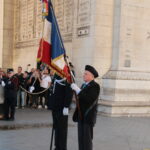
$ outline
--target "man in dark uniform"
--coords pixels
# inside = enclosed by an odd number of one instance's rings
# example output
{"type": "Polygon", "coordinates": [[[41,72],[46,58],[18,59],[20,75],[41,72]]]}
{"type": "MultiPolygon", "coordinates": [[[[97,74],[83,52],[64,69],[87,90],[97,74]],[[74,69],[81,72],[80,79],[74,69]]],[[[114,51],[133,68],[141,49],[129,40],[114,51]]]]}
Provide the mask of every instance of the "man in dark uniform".
{"type": "Polygon", "coordinates": [[[68,121],[69,107],[71,103],[73,94],[72,88],[71,90],[70,85],[66,80],[67,79],[62,79],[60,76],[56,75],[54,77],[53,89],[52,94],[50,98],[51,104],[52,104],[51,109],[52,107],[53,126],[55,133],[55,150],[67,150],[67,137],[68,125],[68,121]]]}
{"type": "Polygon", "coordinates": [[[14,73],[13,69],[8,69],[7,72],[8,77],[5,82],[5,85],[3,85],[4,87],[4,108],[5,106],[4,111],[4,119],[7,120],[12,120],[12,122],[15,118],[15,106],[17,98],[17,93],[18,83],[18,79],[15,75],[14,77],[14,73]]]}
{"type": "Polygon", "coordinates": [[[76,122],[78,122],[78,136],[79,150],[92,150],[93,148],[92,142],[93,138],[93,128],[96,122],[97,107],[99,92],[100,94],[100,88],[99,84],[94,81],[95,78],[98,77],[98,73],[95,69],[95,68],[89,65],[88,64],[85,68],[85,72],[84,73],[83,78],[85,82],[81,87],[81,90],[75,83],[71,84],[71,88],[77,93],[79,100],[80,111],[79,109],[78,111],[77,107],[73,116],[73,120],[76,122]]]}

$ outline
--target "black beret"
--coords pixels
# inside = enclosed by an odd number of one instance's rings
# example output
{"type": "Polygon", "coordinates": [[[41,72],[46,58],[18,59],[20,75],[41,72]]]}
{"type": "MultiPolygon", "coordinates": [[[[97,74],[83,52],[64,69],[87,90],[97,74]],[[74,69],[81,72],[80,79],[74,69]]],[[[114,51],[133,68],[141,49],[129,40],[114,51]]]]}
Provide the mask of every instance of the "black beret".
{"type": "Polygon", "coordinates": [[[99,76],[98,73],[95,68],[89,65],[86,65],[85,68],[85,70],[91,72],[94,76],[94,78],[97,78],[99,76]]]}
{"type": "Polygon", "coordinates": [[[12,68],[8,68],[10,69],[7,69],[7,73],[10,73],[14,71],[12,68]]]}

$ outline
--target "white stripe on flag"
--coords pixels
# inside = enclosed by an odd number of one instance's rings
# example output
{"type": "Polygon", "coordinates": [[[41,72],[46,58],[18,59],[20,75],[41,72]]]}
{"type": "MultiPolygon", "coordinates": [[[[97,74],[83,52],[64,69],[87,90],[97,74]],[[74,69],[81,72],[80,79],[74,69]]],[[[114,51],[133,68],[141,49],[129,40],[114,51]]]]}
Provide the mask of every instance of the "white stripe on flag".
{"type": "Polygon", "coordinates": [[[44,29],[44,35],[43,36],[44,40],[50,44],[51,44],[51,39],[50,41],[51,35],[51,23],[46,19],[45,18],[44,29]]]}
{"type": "Polygon", "coordinates": [[[64,60],[64,59],[63,55],[62,57],[53,62],[53,63],[61,69],[63,70],[66,64],[64,60]]]}

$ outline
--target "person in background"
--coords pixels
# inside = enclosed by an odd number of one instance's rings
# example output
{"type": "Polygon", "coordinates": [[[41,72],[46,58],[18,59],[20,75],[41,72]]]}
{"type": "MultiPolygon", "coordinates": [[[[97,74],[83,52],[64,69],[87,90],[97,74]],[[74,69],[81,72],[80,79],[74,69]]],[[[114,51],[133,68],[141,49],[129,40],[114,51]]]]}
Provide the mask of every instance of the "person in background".
{"type": "Polygon", "coordinates": [[[14,70],[12,69],[8,69],[7,71],[7,75],[8,77],[4,83],[3,82],[4,90],[4,108],[5,106],[4,111],[4,120],[8,120],[13,121],[15,118],[15,106],[17,98],[17,93],[18,83],[18,79],[14,74],[14,70]]]}
{"type": "Polygon", "coordinates": [[[93,148],[93,142],[92,144],[93,136],[93,128],[96,122],[97,107],[99,94],[100,92],[100,85],[93,80],[99,76],[98,73],[94,67],[89,65],[86,65],[85,67],[85,71],[83,77],[84,83],[80,88],[74,83],[71,84],[71,87],[76,93],[78,95],[79,101],[80,111],[77,107],[73,116],[73,120],[76,122],[78,122],[78,136],[79,150],[92,150],[93,148]]]}
{"type": "Polygon", "coordinates": [[[0,81],[1,83],[1,79],[3,78],[3,72],[1,68],[0,69],[0,81]]]}
{"type": "Polygon", "coordinates": [[[27,94],[26,93],[22,88],[25,88],[23,89],[28,90],[28,84],[29,76],[27,71],[25,71],[23,75],[23,78],[22,78],[20,83],[21,89],[21,106],[23,109],[26,105],[26,100],[27,94]]]}
{"type": "Polygon", "coordinates": [[[75,77],[75,73],[73,64],[70,62],[69,61],[69,66],[71,70],[74,77],[75,77]]]}
{"type": "Polygon", "coordinates": [[[4,87],[6,79],[6,76],[2,69],[0,69],[0,104],[2,104],[2,107],[0,107],[0,114],[4,114],[4,109],[3,105],[4,103],[4,87]]]}
{"type": "Polygon", "coordinates": [[[19,86],[17,93],[17,105],[16,103],[17,107],[18,108],[22,108],[22,102],[23,102],[21,94],[21,87],[20,89],[21,82],[23,77],[22,68],[20,65],[18,68],[18,72],[14,75],[18,78],[19,86]]]}
{"type": "Polygon", "coordinates": [[[35,68],[32,68],[30,72],[28,73],[29,77],[29,79],[36,70],[35,68]]]}
{"type": "Polygon", "coordinates": [[[49,92],[48,88],[49,88],[51,84],[50,69],[47,67],[46,66],[42,73],[41,77],[40,82],[41,91],[47,90],[41,94],[40,95],[40,106],[39,104],[38,108],[42,108],[42,107],[47,109],[48,105],[48,96],[49,92]]]}
{"type": "Polygon", "coordinates": [[[6,75],[2,69],[0,69],[0,83],[1,85],[3,80],[4,82],[6,79],[6,75]]]}
{"type": "MultiPolygon", "coordinates": [[[[40,84],[41,78],[40,71],[39,70],[35,70],[33,74],[31,76],[29,80],[29,92],[32,93],[36,93],[40,92],[40,84]]],[[[34,108],[37,108],[38,106],[38,104],[39,94],[34,94],[32,95],[33,94],[29,95],[30,102],[30,106],[34,108]]]]}
{"type": "Polygon", "coordinates": [[[50,71],[50,75],[52,82],[54,80],[55,72],[52,68],[50,71]]]}
{"type": "MultiPolygon", "coordinates": [[[[29,79],[27,83],[27,91],[29,91],[29,88],[31,83],[30,79],[32,75],[33,75],[36,70],[35,68],[31,68],[31,70],[28,74],[28,77],[29,79]]],[[[31,101],[30,98],[32,97],[28,95],[30,94],[27,94],[26,101],[26,106],[29,107],[30,107],[31,102],[30,104],[31,101]]]]}

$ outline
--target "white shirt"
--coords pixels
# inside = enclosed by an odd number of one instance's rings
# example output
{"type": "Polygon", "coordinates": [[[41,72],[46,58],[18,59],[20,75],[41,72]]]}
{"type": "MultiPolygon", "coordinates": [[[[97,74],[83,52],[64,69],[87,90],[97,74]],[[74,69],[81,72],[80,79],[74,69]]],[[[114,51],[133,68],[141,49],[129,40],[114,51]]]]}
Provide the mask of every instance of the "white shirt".
{"type": "Polygon", "coordinates": [[[50,82],[51,84],[51,77],[48,75],[42,75],[42,80],[40,84],[40,86],[44,88],[48,88],[49,84],[50,82]]]}

